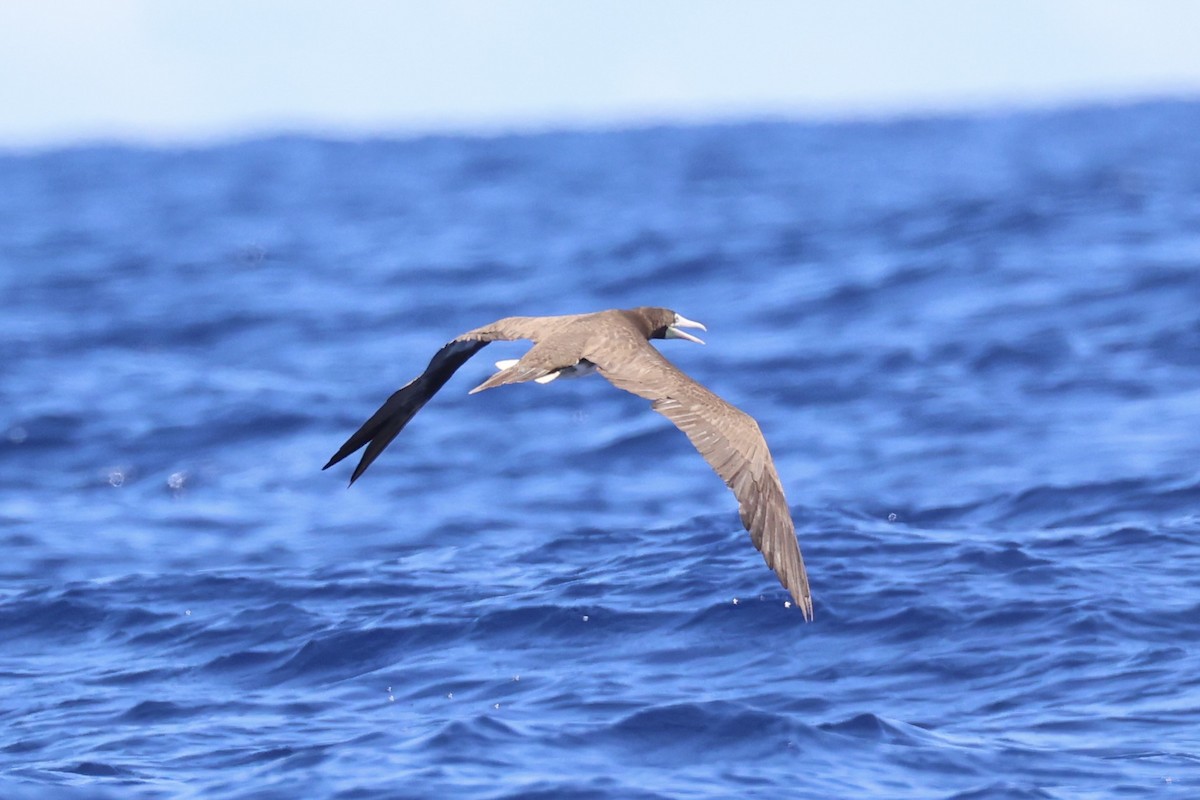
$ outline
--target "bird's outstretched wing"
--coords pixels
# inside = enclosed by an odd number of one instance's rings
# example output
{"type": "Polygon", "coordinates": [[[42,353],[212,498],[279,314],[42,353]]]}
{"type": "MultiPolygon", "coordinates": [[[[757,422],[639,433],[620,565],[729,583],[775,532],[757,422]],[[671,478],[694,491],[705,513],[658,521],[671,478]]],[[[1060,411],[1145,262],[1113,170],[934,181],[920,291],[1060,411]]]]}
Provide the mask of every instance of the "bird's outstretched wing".
{"type": "Polygon", "coordinates": [[[433,357],[422,374],[391,395],[385,403],[340,447],[323,468],[328,469],[364,446],[365,450],[350,479],[352,485],[417,413],[444,385],[463,364],[490,342],[523,339],[536,341],[557,330],[577,316],[555,317],[509,317],[465,333],[444,345],[433,357]]]}
{"type": "Polygon", "coordinates": [[[327,469],[366,445],[365,450],[350,479],[352,485],[417,413],[465,362],[486,345],[488,341],[454,340],[443,346],[431,360],[425,372],[392,394],[382,406],[348,438],[322,469],[327,469]]]}
{"type": "Polygon", "coordinates": [[[813,608],[808,581],[788,505],[766,441],[756,421],[683,373],[647,342],[630,342],[625,347],[609,349],[610,358],[599,352],[589,355],[601,374],[615,386],[652,401],[652,409],[667,417],[688,436],[689,440],[734,493],[738,501],[741,521],[765,560],[808,620],[812,620],[813,608]]]}

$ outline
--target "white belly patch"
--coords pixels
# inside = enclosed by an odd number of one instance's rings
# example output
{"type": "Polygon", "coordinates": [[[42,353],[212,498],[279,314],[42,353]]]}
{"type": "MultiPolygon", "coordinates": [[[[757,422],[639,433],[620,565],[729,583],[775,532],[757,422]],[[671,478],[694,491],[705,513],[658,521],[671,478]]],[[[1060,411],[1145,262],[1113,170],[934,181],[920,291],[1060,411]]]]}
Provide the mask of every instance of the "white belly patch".
{"type": "MultiPolygon", "coordinates": [[[[534,379],[535,383],[546,384],[560,378],[578,378],[593,374],[596,370],[596,366],[591,361],[582,360],[573,365],[534,379]]],[[[508,359],[495,362],[495,366],[500,370],[507,369],[518,363],[519,359],[508,359]]]]}

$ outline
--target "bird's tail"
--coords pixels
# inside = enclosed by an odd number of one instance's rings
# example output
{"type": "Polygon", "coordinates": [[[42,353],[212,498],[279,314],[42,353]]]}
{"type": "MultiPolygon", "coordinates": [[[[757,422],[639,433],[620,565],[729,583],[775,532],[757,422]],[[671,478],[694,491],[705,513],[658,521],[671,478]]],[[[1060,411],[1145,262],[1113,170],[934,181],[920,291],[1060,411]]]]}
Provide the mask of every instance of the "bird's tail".
{"type": "Polygon", "coordinates": [[[532,381],[543,383],[549,382],[558,376],[559,368],[539,364],[534,360],[521,359],[496,362],[499,370],[468,393],[473,394],[503,385],[532,381]]]}

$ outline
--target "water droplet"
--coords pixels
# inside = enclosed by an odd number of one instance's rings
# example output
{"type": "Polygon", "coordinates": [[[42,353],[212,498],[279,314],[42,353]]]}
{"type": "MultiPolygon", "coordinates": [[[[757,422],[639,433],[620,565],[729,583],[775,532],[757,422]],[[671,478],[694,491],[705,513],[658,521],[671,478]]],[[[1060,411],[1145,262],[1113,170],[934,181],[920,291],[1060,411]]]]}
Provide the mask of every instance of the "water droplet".
{"type": "Polygon", "coordinates": [[[739,599],[735,597],[732,601],[732,604],[737,605],[739,604],[739,599]]]}
{"type": "Polygon", "coordinates": [[[28,433],[26,429],[19,425],[13,425],[7,432],[7,438],[14,444],[20,444],[26,441],[28,437],[28,433]]]}
{"type": "Polygon", "coordinates": [[[790,608],[792,605],[791,601],[785,601],[784,606],[786,608],[790,608]]]}
{"type": "Polygon", "coordinates": [[[498,703],[494,704],[494,709],[500,709],[500,705],[501,704],[498,703]]]}
{"type": "Polygon", "coordinates": [[[520,679],[520,675],[516,675],[513,677],[513,681],[519,681],[520,679]]]}
{"type": "Polygon", "coordinates": [[[894,513],[889,513],[888,517],[887,518],[889,522],[895,522],[898,518],[896,514],[894,513]]]}
{"type": "Polygon", "coordinates": [[[454,693],[450,692],[447,694],[447,698],[449,699],[453,699],[453,694],[454,693]]]}
{"type": "Polygon", "coordinates": [[[192,615],[192,611],[189,609],[188,609],[184,612],[186,616],[190,616],[192,615]]]}
{"type": "Polygon", "coordinates": [[[108,481],[112,487],[118,487],[122,486],[125,480],[125,474],[119,470],[113,470],[108,473],[108,481]]]}
{"type": "Polygon", "coordinates": [[[394,696],[390,695],[388,697],[389,702],[395,702],[395,700],[394,696]]]}
{"type": "Polygon", "coordinates": [[[168,477],[167,482],[169,488],[176,491],[180,490],[183,488],[187,478],[187,473],[182,471],[178,471],[173,473],[168,477]]]}
{"type": "Polygon", "coordinates": [[[582,621],[586,622],[589,621],[589,616],[587,615],[583,615],[582,617],[582,621]]]}

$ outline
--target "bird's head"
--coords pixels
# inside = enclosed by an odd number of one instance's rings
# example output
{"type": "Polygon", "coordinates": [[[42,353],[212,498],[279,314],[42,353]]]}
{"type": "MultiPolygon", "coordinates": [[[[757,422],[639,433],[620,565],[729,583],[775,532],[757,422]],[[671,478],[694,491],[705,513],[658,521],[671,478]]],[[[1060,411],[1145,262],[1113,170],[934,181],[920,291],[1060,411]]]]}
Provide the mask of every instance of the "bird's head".
{"type": "Polygon", "coordinates": [[[704,331],[708,330],[703,324],[690,320],[678,313],[666,308],[644,307],[633,311],[645,319],[648,339],[683,339],[701,344],[705,344],[703,340],[682,330],[684,328],[698,329],[704,331]]]}

